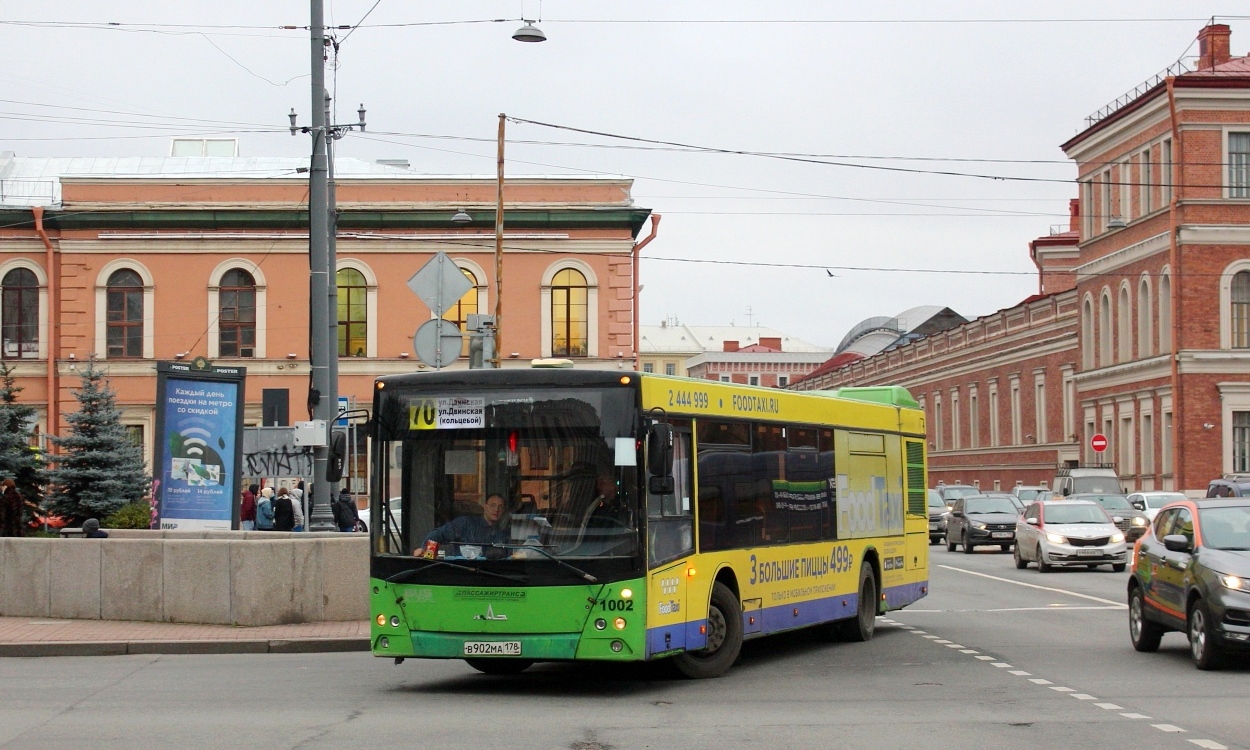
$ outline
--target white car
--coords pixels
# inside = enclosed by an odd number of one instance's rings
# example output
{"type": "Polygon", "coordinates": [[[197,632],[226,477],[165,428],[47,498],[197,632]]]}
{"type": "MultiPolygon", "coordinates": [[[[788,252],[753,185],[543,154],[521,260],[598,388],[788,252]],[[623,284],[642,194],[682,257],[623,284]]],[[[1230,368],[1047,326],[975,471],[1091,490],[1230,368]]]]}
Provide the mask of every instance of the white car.
{"type": "Polygon", "coordinates": [[[1016,525],[1016,542],[1013,555],[1017,569],[1025,569],[1030,562],[1036,562],[1039,572],[1046,573],[1058,566],[1084,566],[1090,569],[1109,564],[1115,572],[1125,572],[1127,564],[1127,547],[1125,535],[1117,527],[1101,506],[1092,501],[1072,500],[1053,500],[1033,503],[1027,506],[1016,525]]]}
{"type": "Polygon", "coordinates": [[[1152,522],[1160,510],[1165,506],[1173,502],[1186,499],[1185,495],[1179,492],[1159,491],[1147,491],[1130,494],[1127,499],[1133,507],[1145,513],[1152,522]]]}

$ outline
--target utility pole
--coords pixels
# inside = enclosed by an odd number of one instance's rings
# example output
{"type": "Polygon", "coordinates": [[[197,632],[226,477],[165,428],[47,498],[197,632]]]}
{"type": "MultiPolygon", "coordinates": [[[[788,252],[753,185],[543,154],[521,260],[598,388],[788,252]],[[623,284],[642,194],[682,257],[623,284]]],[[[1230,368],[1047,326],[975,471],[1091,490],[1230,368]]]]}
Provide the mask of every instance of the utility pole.
{"type": "Polygon", "coordinates": [[[504,204],[504,152],[506,115],[502,113],[499,116],[497,146],[497,196],[495,238],[495,263],[496,299],[494,329],[494,345],[495,349],[493,366],[497,369],[501,367],[502,337],[503,250],[504,204]]]}
{"type": "MultiPolygon", "coordinates": [[[[336,384],[331,380],[331,362],[337,353],[337,348],[331,348],[329,334],[330,314],[329,295],[331,288],[329,257],[329,228],[327,128],[324,70],[326,41],[323,0],[310,0],[311,127],[309,131],[313,142],[309,182],[310,341],[311,387],[307,400],[313,420],[325,420],[328,436],[337,408],[336,384]]],[[[314,447],[314,474],[311,488],[308,523],[320,504],[329,509],[333,490],[326,478],[329,454],[328,444],[314,447]]]]}

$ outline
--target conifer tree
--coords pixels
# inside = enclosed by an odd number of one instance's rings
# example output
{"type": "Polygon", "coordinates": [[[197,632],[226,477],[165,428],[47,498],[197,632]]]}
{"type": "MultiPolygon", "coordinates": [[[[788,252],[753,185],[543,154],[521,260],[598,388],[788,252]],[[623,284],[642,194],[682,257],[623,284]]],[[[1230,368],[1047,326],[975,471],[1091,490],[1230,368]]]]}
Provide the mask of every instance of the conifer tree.
{"type": "Polygon", "coordinates": [[[36,412],[34,407],[18,402],[17,395],[24,389],[16,385],[12,370],[7,364],[0,363],[0,478],[14,478],[17,489],[26,500],[36,505],[41,504],[43,497],[43,485],[46,481],[45,465],[39,451],[30,446],[36,412]]]}
{"type": "Polygon", "coordinates": [[[127,504],[147,499],[151,480],[145,469],[141,448],[132,444],[120,422],[120,412],[115,403],[115,395],[92,357],[81,374],[81,389],[73,393],[80,409],[66,418],[71,430],[68,436],[51,438],[61,453],[51,457],[56,466],[50,473],[49,509],[55,514],[79,520],[91,517],[102,518],[127,504]]]}

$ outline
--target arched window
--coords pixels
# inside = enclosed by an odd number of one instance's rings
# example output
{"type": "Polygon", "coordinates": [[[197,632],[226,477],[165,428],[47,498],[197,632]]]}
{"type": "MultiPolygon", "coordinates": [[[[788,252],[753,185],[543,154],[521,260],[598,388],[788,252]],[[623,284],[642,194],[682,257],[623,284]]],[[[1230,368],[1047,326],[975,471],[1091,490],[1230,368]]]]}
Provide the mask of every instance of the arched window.
{"type": "Polygon", "coordinates": [[[1159,334],[1159,348],[1161,353],[1170,353],[1172,348],[1171,333],[1172,324],[1171,319],[1172,313],[1170,275],[1166,272],[1160,277],[1159,290],[1159,314],[1158,318],[1159,334]]]}
{"type": "Polygon", "coordinates": [[[1117,361],[1126,363],[1132,359],[1131,310],[1130,295],[1127,285],[1122,285],[1118,295],[1116,336],[1117,340],[1117,361]]]}
{"type": "Polygon", "coordinates": [[[368,348],[367,340],[368,326],[367,303],[367,284],[364,276],[359,270],[352,268],[341,268],[336,272],[338,331],[338,357],[366,357],[368,348]]]}
{"type": "MultiPolygon", "coordinates": [[[[473,271],[461,267],[462,272],[473,287],[466,292],[456,303],[446,310],[443,317],[447,320],[455,323],[463,334],[467,331],[468,315],[479,313],[479,282],[473,271]]],[[[470,338],[466,335],[463,339],[461,356],[467,356],[469,351],[470,338]]]]}
{"type": "Polygon", "coordinates": [[[219,286],[219,314],[218,321],[219,331],[218,352],[221,357],[255,357],[256,339],[256,285],[253,276],[245,270],[235,268],[228,271],[222,276],[219,286]]]}
{"type": "Polygon", "coordinates": [[[1149,280],[1148,276],[1143,276],[1139,284],[1137,305],[1138,353],[1139,358],[1147,358],[1153,355],[1153,330],[1152,307],[1149,280]]]}
{"type": "Polygon", "coordinates": [[[1231,348],[1250,348],[1250,271],[1240,271],[1233,275],[1230,292],[1231,348]]]}
{"type": "Polygon", "coordinates": [[[27,268],[16,268],[6,273],[0,285],[2,289],[2,310],[0,324],[3,345],[0,354],[4,359],[37,358],[39,351],[39,282],[34,273],[27,268]]]}
{"type": "Polygon", "coordinates": [[[1112,311],[1109,291],[1104,289],[1100,299],[1098,329],[1099,340],[1098,345],[1100,367],[1106,367],[1113,364],[1112,329],[1112,311]]]}
{"type": "Polygon", "coordinates": [[[1087,297],[1082,308],[1081,333],[1082,369],[1091,370],[1095,368],[1095,359],[1094,312],[1092,300],[1087,297]]]}
{"type": "Polygon", "coordinates": [[[585,276],[575,269],[566,268],[559,271],[551,281],[552,356],[583,357],[588,356],[588,288],[585,276]]]}
{"type": "Polygon", "coordinates": [[[107,326],[106,345],[108,358],[138,358],[143,356],[144,284],[138,273],[130,269],[121,269],[112,273],[107,280],[107,326]]]}

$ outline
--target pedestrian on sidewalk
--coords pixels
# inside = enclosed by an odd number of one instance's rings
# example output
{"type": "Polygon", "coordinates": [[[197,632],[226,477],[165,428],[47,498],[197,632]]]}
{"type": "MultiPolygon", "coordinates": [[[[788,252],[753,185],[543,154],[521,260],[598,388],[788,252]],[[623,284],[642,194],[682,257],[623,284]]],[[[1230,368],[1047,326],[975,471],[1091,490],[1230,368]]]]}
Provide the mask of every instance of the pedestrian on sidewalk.
{"type": "Polygon", "coordinates": [[[16,489],[14,479],[6,478],[0,486],[4,489],[0,498],[0,537],[19,537],[24,535],[24,528],[23,515],[25,502],[20,492],[16,489]]]}
{"type": "Polygon", "coordinates": [[[356,531],[360,520],[355,501],[347,487],[343,487],[333,506],[335,522],[340,532],[352,532],[356,531]]]}
{"type": "Polygon", "coordinates": [[[297,487],[288,490],[290,495],[295,517],[295,526],[292,531],[299,532],[305,531],[305,520],[303,490],[297,487]]]}
{"type": "Polygon", "coordinates": [[[243,491],[240,509],[240,516],[241,526],[243,530],[254,530],[256,527],[256,493],[259,488],[257,484],[252,484],[243,491]]]}
{"type": "Polygon", "coordinates": [[[269,531],[274,530],[275,518],[275,511],[272,499],[273,497],[273,488],[267,487],[260,491],[260,499],[257,504],[256,511],[256,530],[269,531]]]}
{"type": "Polygon", "coordinates": [[[100,529],[100,523],[98,519],[93,518],[89,518],[82,522],[81,528],[84,538],[108,538],[108,533],[100,529]]]}
{"type": "Polygon", "coordinates": [[[287,488],[279,487],[273,499],[274,526],[272,530],[287,532],[293,531],[295,526],[295,513],[294,506],[287,488]]]}

